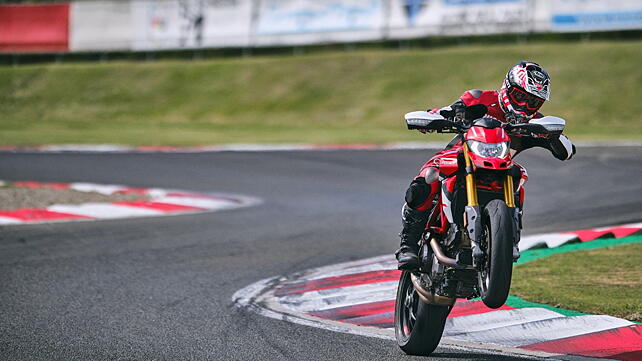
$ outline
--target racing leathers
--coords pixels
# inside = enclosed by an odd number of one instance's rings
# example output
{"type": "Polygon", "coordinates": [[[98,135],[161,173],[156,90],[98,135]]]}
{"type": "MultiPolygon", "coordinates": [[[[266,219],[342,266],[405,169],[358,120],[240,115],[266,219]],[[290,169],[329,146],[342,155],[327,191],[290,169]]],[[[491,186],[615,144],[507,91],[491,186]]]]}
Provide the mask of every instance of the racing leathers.
{"type": "MultiPolygon", "coordinates": [[[[440,187],[439,177],[448,181],[454,182],[454,177],[450,178],[453,174],[444,173],[444,169],[440,169],[440,164],[452,164],[457,161],[459,153],[463,150],[462,136],[456,136],[445,148],[427,161],[420,169],[418,175],[414,178],[406,192],[404,205],[402,211],[402,220],[403,228],[400,234],[400,247],[396,252],[399,269],[413,269],[418,267],[418,242],[425,229],[430,209],[440,187]]],[[[509,122],[519,122],[519,120],[512,118],[510,114],[505,113],[498,100],[498,92],[490,90],[476,90],[468,90],[454,103],[447,107],[428,110],[433,113],[439,113],[444,117],[457,119],[462,117],[465,108],[474,105],[481,104],[487,107],[486,117],[490,117],[504,123],[509,122]]],[[[526,149],[534,147],[542,147],[547,149],[559,160],[569,160],[575,153],[575,147],[567,137],[563,135],[546,137],[511,136],[511,149],[516,154],[526,149]]],[[[526,171],[521,165],[515,163],[514,173],[518,186],[520,208],[524,201],[524,185],[528,178],[526,171]]],[[[536,113],[533,118],[538,118],[542,117],[541,113],[536,113]]],[[[529,119],[523,119],[526,123],[529,119]]]]}

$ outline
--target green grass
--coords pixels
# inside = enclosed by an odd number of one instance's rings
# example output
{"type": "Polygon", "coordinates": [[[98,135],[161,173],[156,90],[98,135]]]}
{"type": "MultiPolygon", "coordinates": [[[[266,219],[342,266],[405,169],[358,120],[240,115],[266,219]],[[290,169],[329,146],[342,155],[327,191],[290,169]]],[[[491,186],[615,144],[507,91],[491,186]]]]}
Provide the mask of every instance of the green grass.
{"type": "Polygon", "coordinates": [[[141,145],[197,145],[252,142],[268,143],[291,142],[325,143],[415,141],[445,139],[406,131],[402,116],[408,111],[449,104],[465,90],[473,88],[497,89],[508,68],[518,60],[531,59],[543,65],[552,76],[552,100],[542,108],[543,113],[565,117],[568,122],[567,134],[575,139],[642,139],[642,103],[639,98],[642,93],[642,41],[615,42],[531,43],[521,45],[471,46],[409,51],[379,50],[297,56],[263,57],[181,62],[176,61],[60,64],[13,67],[0,67],[0,145],[24,145],[66,143],[111,143],[141,145]]]}
{"type": "Polygon", "coordinates": [[[639,294],[642,287],[642,242],[633,244],[612,246],[604,248],[561,253],[546,258],[542,258],[514,267],[511,294],[529,301],[592,314],[606,314],[642,323],[642,299],[639,294]]]}

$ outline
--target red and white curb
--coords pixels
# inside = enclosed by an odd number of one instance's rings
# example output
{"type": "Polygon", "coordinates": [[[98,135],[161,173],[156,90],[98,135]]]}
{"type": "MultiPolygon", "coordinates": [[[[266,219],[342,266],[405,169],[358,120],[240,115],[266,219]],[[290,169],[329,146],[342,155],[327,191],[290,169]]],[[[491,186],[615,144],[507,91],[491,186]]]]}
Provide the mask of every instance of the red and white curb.
{"type": "MultiPolygon", "coordinates": [[[[381,144],[358,143],[344,144],[323,144],[319,145],[311,144],[235,144],[188,147],[156,146],[134,146],[107,144],[82,144],[46,145],[30,147],[12,146],[0,146],[0,151],[11,152],[63,153],[75,153],[79,152],[86,153],[193,153],[216,152],[254,152],[277,151],[322,151],[345,150],[406,150],[443,149],[445,142],[400,142],[381,144]]],[[[642,147],[642,141],[632,141],[604,142],[576,142],[577,147],[642,147]]]]}
{"type": "Polygon", "coordinates": [[[24,181],[11,183],[14,187],[66,189],[84,192],[94,192],[106,195],[121,194],[137,194],[149,196],[149,200],[137,201],[125,201],[105,203],[87,203],[71,205],[67,204],[57,204],[44,208],[26,208],[14,210],[0,210],[0,225],[9,225],[91,220],[139,217],[152,217],[217,211],[251,206],[260,203],[258,199],[244,196],[223,194],[207,194],[178,190],[172,190],[157,188],[137,188],[118,185],[112,185],[88,183],[49,183],[24,181]]]}
{"type": "MultiPolygon", "coordinates": [[[[389,255],[317,268],[286,276],[264,279],[234,293],[233,300],[238,307],[250,309],[265,316],[311,326],[342,332],[389,339],[394,339],[394,307],[397,284],[400,274],[396,269],[396,260],[389,255]]],[[[487,308],[480,300],[457,301],[449,316],[441,344],[486,352],[500,352],[505,355],[564,358],[573,358],[578,356],[624,360],[642,360],[642,326],[626,320],[604,315],[567,316],[546,308],[534,307],[515,308],[507,304],[496,310],[487,308]]],[[[571,242],[586,242],[601,238],[618,238],[642,233],[642,222],[614,227],[537,235],[526,237],[520,243],[522,250],[549,245],[554,247],[571,242]]]]}

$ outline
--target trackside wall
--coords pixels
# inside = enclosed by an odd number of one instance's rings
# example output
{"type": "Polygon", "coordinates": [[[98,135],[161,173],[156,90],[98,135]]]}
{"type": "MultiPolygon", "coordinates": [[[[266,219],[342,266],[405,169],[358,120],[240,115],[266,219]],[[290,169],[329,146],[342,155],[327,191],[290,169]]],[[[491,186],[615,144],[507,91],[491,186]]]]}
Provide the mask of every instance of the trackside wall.
{"type": "Polygon", "coordinates": [[[403,39],[423,37],[518,33],[577,32],[642,29],[642,2],[638,0],[605,1],[601,0],[127,0],[113,1],[82,1],[51,5],[0,5],[0,52],[51,51],[148,51],[174,49],[307,45],[314,44],[403,39]]]}

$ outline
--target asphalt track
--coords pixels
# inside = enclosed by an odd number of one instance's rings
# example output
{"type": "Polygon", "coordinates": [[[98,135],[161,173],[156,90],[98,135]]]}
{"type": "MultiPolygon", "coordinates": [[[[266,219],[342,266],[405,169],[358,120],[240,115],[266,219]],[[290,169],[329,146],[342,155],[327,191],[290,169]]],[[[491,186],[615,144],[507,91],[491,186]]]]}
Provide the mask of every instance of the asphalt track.
{"type": "MultiPolygon", "coordinates": [[[[120,359],[169,360],[342,360],[409,360],[393,342],[323,330],[271,319],[234,307],[231,298],[235,291],[260,279],[329,264],[385,254],[396,249],[402,195],[410,179],[432,151],[398,151],[229,152],[186,154],[51,154],[0,153],[0,179],[69,182],[81,181],[145,187],[177,188],[196,191],[238,193],[263,199],[261,206],[215,213],[169,217],[7,227],[0,229],[0,360],[103,360],[120,359]]],[[[580,148],[577,157],[563,164],[543,150],[531,150],[519,160],[529,171],[525,217],[525,233],[543,233],[642,221],[642,147],[580,148]]],[[[433,355],[440,360],[501,360],[509,357],[441,348],[433,355]]]]}

